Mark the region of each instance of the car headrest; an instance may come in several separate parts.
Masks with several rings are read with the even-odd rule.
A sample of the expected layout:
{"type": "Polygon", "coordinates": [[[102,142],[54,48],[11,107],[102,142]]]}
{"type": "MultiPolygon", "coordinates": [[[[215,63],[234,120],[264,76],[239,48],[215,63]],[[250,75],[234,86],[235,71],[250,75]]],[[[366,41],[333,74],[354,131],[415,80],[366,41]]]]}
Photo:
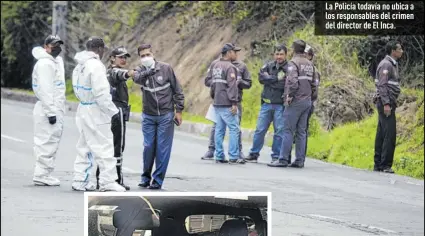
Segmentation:
{"type": "Polygon", "coordinates": [[[243,220],[237,219],[231,219],[226,221],[225,221],[221,227],[219,232],[219,236],[247,236],[248,234],[248,229],[246,224],[243,220]]]}

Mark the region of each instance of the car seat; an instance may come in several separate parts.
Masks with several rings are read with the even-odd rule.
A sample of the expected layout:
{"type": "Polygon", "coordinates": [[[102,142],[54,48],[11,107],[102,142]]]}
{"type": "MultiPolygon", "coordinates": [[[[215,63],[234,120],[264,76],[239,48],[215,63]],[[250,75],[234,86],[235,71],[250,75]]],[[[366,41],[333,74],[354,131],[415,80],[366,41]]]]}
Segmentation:
{"type": "Polygon", "coordinates": [[[219,236],[247,236],[248,234],[248,229],[246,224],[243,220],[239,219],[231,219],[226,221],[225,221],[221,227],[219,232],[219,236]]]}

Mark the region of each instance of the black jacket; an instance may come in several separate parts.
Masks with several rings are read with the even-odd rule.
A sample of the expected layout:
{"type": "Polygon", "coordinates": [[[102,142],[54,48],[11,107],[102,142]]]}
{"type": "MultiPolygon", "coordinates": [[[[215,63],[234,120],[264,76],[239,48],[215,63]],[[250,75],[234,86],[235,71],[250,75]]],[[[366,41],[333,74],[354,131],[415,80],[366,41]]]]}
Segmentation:
{"type": "Polygon", "coordinates": [[[399,78],[398,64],[391,57],[387,55],[379,64],[377,68],[375,83],[377,91],[378,96],[382,102],[383,105],[390,105],[397,106],[397,100],[401,91],[399,83],[400,77],[399,78]]]}
{"type": "Polygon", "coordinates": [[[112,100],[117,107],[124,107],[128,106],[129,99],[128,90],[126,82],[129,77],[127,77],[127,74],[128,70],[122,69],[118,67],[112,66],[108,68],[107,73],[107,77],[111,87],[111,90],[112,100]]]}
{"type": "Polygon", "coordinates": [[[143,72],[148,71],[143,65],[137,68],[133,79],[135,83],[140,84],[143,95],[143,113],[154,116],[164,115],[170,112],[182,112],[184,109],[184,94],[181,86],[175,75],[174,71],[170,65],[166,63],[158,61],[155,61],[155,74],[151,76],[143,76],[143,72]]]}
{"type": "Polygon", "coordinates": [[[261,97],[262,97],[262,103],[277,104],[283,104],[282,96],[284,92],[286,76],[288,66],[287,61],[283,62],[280,66],[276,61],[272,61],[267,63],[260,69],[259,76],[258,75],[260,84],[264,85],[261,97]],[[267,73],[268,75],[264,74],[267,73]]]}

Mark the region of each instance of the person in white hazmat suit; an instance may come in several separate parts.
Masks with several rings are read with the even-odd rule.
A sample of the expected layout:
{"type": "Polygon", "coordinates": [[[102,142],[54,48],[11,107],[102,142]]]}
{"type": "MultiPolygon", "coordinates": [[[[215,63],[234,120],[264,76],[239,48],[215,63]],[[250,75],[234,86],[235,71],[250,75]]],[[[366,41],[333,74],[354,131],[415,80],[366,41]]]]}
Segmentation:
{"type": "Polygon", "coordinates": [[[78,64],[73,71],[72,80],[74,92],[80,103],[77,109],[76,122],[80,135],[77,145],[77,156],[74,165],[74,176],[72,185],[72,189],[78,191],[92,191],[96,190],[96,184],[91,181],[91,176],[96,162],[100,170],[99,181],[99,191],[109,191],[126,192],[125,188],[118,184],[115,180],[117,175],[116,168],[116,159],[114,157],[113,134],[111,130],[111,121],[114,116],[119,115],[118,110],[112,100],[109,83],[107,79],[106,68],[101,60],[106,47],[103,39],[98,37],[91,37],[86,44],[86,50],[76,54],[74,59],[78,64]]]}
{"type": "Polygon", "coordinates": [[[32,87],[35,94],[38,99],[33,111],[34,125],[34,154],[36,158],[33,180],[35,185],[59,186],[61,182],[50,174],[54,171],[56,155],[60,142],[62,136],[65,110],[65,80],[63,59],[59,56],[61,50],[61,46],[64,42],[57,36],[50,35],[45,39],[43,47],[37,46],[32,49],[32,54],[37,61],[33,69],[32,78],[32,87]]]}

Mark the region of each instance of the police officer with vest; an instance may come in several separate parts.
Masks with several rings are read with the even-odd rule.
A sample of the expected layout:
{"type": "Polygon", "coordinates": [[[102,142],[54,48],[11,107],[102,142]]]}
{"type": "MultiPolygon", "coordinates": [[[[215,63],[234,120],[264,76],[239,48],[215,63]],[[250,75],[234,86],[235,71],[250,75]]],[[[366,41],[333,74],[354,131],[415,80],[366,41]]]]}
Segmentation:
{"type": "Polygon", "coordinates": [[[374,101],[377,107],[379,115],[379,119],[375,141],[374,171],[382,171],[388,173],[395,173],[392,169],[396,140],[396,119],[395,112],[397,105],[397,100],[401,91],[399,83],[399,70],[397,60],[402,57],[403,51],[399,42],[391,41],[386,45],[386,50],[387,54],[384,59],[380,62],[377,68],[375,81],[376,89],[376,93],[374,101]]]}
{"type": "MultiPolygon", "coordinates": [[[[128,90],[126,81],[134,75],[134,70],[127,70],[122,68],[126,66],[127,60],[130,56],[125,47],[121,46],[113,50],[110,56],[110,65],[107,70],[107,76],[111,89],[112,100],[118,109],[119,111],[119,115],[112,118],[111,125],[111,130],[113,134],[114,152],[114,156],[117,160],[116,168],[118,177],[116,181],[127,190],[130,190],[130,187],[124,184],[123,179],[122,167],[123,157],[122,153],[123,153],[125,145],[126,127],[126,123],[129,119],[130,111],[128,90]]],[[[96,173],[97,179],[99,176],[99,168],[98,167],[96,173]]]]}
{"type": "Polygon", "coordinates": [[[285,89],[283,97],[285,101],[283,141],[279,159],[272,162],[267,166],[276,167],[287,167],[289,163],[291,148],[293,142],[294,134],[296,132],[296,160],[289,166],[296,168],[303,168],[305,160],[307,118],[311,107],[311,101],[316,99],[312,95],[316,94],[316,84],[313,79],[314,77],[314,64],[306,58],[305,54],[306,43],[302,40],[297,40],[291,45],[295,55],[288,64],[288,72],[285,85],[285,89]]]}
{"type": "MultiPolygon", "coordinates": [[[[242,105],[243,89],[251,89],[252,83],[251,76],[245,63],[239,60],[233,60],[232,63],[236,68],[238,72],[237,75],[237,83],[239,90],[238,108],[239,112],[239,124],[241,123],[242,115],[242,105]]],[[[215,146],[215,132],[216,124],[214,123],[211,130],[209,142],[208,151],[200,159],[207,160],[212,160],[214,156],[215,146]]],[[[220,58],[212,62],[209,69],[207,73],[207,77],[205,79],[205,85],[210,88],[213,81],[212,78],[212,73],[211,69],[216,63],[220,61],[220,58]]],[[[241,130],[239,133],[239,140],[240,160],[245,158],[242,151],[242,143],[241,130]]]]}
{"type": "MultiPolygon", "coordinates": [[[[231,63],[237,59],[237,52],[241,50],[240,48],[230,43],[226,43],[222,49],[222,57],[210,67],[212,75],[211,79],[211,89],[210,91],[211,97],[214,101],[213,105],[215,110],[217,122],[215,129],[215,134],[214,138],[215,142],[215,153],[216,163],[245,164],[244,160],[240,158],[239,142],[240,132],[239,110],[238,105],[240,103],[239,96],[238,77],[237,79],[238,70],[236,66],[231,63]],[[223,148],[223,140],[225,135],[226,125],[229,129],[229,161],[226,160],[223,148]]],[[[204,82],[208,87],[208,80],[204,82]]]]}
{"type": "MultiPolygon", "coordinates": [[[[320,81],[320,74],[316,66],[314,68],[315,72],[314,73],[314,82],[316,83],[316,87],[317,89],[315,90],[316,94],[312,94],[312,104],[309,113],[308,112],[306,131],[306,144],[305,153],[307,153],[308,144],[309,130],[309,124],[311,116],[314,112],[316,105],[318,96],[318,92],[320,81]]],[[[314,53],[313,48],[309,45],[307,45],[305,50],[306,58],[311,61],[313,61],[314,57],[314,53]]],[[[291,152],[289,153],[292,153],[292,145],[291,148],[291,152]]],[[[295,140],[297,138],[294,138],[294,142],[295,140]]],[[[290,160],[289,158],[289,162],[290,164],[290,160]]]]}

